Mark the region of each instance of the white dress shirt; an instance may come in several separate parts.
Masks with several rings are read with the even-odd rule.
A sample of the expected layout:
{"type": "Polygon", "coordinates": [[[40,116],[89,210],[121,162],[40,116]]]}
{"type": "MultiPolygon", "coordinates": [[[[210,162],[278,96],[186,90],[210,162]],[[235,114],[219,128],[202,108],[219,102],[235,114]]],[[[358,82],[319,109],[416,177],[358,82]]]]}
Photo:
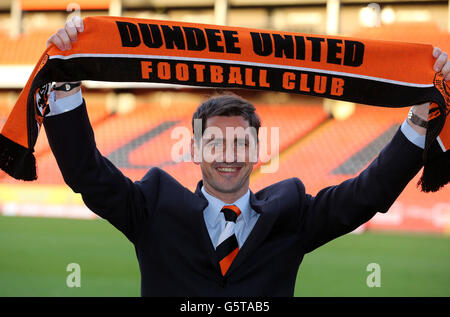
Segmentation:
{"type": "Polygon", "coordinates": [[[70,96],[66,97],[56,100],[54,91],[51,92],[49,96],[49,104],[50,112],[45,116],[51,116],[56,115],[73,110],[74,109],[81,105],[83,101],[81,89],[78,92],[70,96]]]}
{"type": "Polygon", "coordinates": [[[203,186],[201,190],[208,202],[208,206],[204,209],[204,218],[206,226],[214,248],[218,247],[217,246],[220,234],[224,230],[226,223],[224,215],[220,210],[226,205],[235,205],[241,210],[241,215],[237,218],[235,228],[235,233],[240,249],[248,237],[259,217],[259,213],[253,210],[250,205],[250,189],[242,196],[232,204],[227,204],[206,192],[203,186]]]}

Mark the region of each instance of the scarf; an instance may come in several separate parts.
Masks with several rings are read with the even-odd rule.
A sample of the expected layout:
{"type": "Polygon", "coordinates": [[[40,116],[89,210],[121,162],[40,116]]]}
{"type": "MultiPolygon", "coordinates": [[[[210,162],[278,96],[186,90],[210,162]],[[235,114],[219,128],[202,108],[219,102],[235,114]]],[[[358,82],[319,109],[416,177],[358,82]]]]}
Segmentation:
{"type": "Polygon", "coordinates": [[[86,17],[84,21],[84,32],[79,35],[71,50],[62,52],[52,44],[44,51],[16,102],[0,134],[0,168],[16,179],[33,180],[37,178],[34,148],[43,119],[48,112],[48,93],[51,82],[91,80],[99,81],[168,83],[195,86],[252,89],[296,93],[383,107],[406,107],[431,101],[425,147],[423,154],[424,170],[419,183],[423,192],[437,191],[450,181],[450,122],[445,120],[450,110],[449,83],[444,82],[442,73],[434,73],[433,68],[432,45],[371,40],[337,36],[325,36],[234,27],[116,17],[86,17]]]}

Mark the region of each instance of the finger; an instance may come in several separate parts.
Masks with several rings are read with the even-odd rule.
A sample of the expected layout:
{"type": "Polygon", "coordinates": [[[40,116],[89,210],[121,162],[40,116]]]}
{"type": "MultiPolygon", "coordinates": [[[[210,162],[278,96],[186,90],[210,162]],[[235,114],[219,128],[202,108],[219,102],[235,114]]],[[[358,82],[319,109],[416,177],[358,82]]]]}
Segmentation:
{"type": "Polygon", "coordinates": [[[59,36],[55,34],[49,38],[47,42],[47,46],[48,46],[52,43],[60,50],[65,50],[65,48],[63,42],[59,36]]]}
{"type": "Polygon", "coordinates": [[[59,29],[56,34],[57,34],[62,41],[64,46],[65,50],[71,49],[71,42],[69,37],[65,29],[59,29]]]}
{"type": "Polygon", "coordinates": [[[84,31],[84,24],[82,18],[78,16],[74,16],[72,19],[73,22],[78,32],[80,32],[80,33],[84,31]]]}
{"type": "Polygon", "coordinates": [[[70,20],[66,22],[65,27],[66,32],[68,35],[71,42],[76,42],[77,40],[77,30],[74,23],[70,20]]]}
{"type": "Polygon", "coordinates": [[[433,52],[432,54],[434,58],[438,58],[439,54],[440,55],[442,51],[440,48],[436,47],[433,48],[433,52]]]}
{"type": "Polygon", "coordinates": [[[448,59],[447,61],[442,69],[442,72],[444,76],[445,81],[446,81],[450,80],[450,62],[448,59]]]}
{"type": "Polygon", "coordinates": [[[441,71],[443,67],[447,61],[448,57],[447,53],[443,52],[441,52],[441,53],[437,59],[436,60],[434,66],[434,70],[437,72],[441,71]]]}
{"type": "Polygon", "coordinates": [[[53,35],[49,37],[46,43],[46,45],[47,47],[51,45],[51,44],[55,44],[53,41],[53,35]]]}

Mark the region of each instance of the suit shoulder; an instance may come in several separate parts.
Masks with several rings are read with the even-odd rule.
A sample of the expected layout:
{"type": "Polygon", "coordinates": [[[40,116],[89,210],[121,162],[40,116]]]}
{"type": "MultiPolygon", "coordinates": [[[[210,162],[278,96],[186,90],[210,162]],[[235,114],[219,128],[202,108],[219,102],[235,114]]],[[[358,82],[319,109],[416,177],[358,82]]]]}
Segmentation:
{"type": "Polygon", "coordinates": [[[136,182],[138,184],[145,185],[143,186],[148,186],[155,183],[161,186],[163,185],[178,186],[182,186],[175,178],[165,171],[160,168],[156,167],[152,167],[145,175],[142,179],[136,182]]]}
{"type": "Polygon", "coordinates": [[[262,199],[269,198],[267,199],[280,198],[284,198],[289,197],[291,198],[299,196],[305,195],[305,187],[302,181],[299,178],[295,177],[280,181],[262,189],[255,194],[258,199],[262,199]]]}
{"type": "Polygon", "coordinates": [[[175,178],[165,171],[157,167],[154,167],[149,170],[141,180],[134,182],[141,190],[143,192],[147,194],[151,193],[152,196],[158,196],[154,198],[161,196],[166,197],[172,197],[178,193],[191,192],[179,182],[175,178]]]}

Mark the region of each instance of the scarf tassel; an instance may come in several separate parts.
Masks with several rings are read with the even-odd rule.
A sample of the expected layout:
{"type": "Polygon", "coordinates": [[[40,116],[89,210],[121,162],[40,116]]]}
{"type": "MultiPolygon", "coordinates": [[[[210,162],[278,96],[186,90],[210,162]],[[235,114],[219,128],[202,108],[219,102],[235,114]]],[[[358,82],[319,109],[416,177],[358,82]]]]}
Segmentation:
{"type": "Polygon", "coordinates": [[[12,141],[4,136],[0,134],[0,168],[13,178],[26,181],[37,180],[36,165],[36,160],[34,156],[32,151],[12,141]]]}
{"type": "Polygon", "coordinates": [[[422,175],[417,185],[420,186],[423,192],[437,192],[444,186],[450,182],[450,151],[448,150],[445,152],[441,152],[428,159],[424,166],[422,175]]]}

